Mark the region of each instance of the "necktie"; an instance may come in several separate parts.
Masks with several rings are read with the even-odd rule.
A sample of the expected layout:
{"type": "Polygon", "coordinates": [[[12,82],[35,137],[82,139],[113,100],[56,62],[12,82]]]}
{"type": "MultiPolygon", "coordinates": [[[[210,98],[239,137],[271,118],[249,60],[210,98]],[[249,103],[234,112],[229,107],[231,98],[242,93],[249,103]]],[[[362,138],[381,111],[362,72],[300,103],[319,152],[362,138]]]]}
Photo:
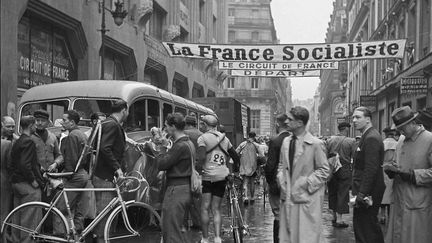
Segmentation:
{"type": "Polygon", "coordinates": [[[289,147],[289,157],[290,171],[290,175],[292,175],[293,168],[293,164],[295,152],[295,146],[297,137],[294,135],[292,135],[289,147]]]}

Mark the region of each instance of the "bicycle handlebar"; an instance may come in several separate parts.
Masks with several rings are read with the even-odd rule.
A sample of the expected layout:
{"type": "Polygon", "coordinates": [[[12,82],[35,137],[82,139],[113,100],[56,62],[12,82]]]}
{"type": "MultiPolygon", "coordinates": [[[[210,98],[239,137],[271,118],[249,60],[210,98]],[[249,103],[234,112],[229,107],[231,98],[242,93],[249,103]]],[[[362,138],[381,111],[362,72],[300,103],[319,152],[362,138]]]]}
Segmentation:
{"type": "Polygon", "coordinates": [[[141,173],[137,171],[133,171],[139,175],[137,177],[133,176],[129,176],[121,177],[119,178],[115,177],[113,183],[123,192],[134,192],[138,190],[141,186],[142,182],[146,181],[145,180],[141,173]],[[128,188],[132,186],[134,186],[132,188],[128,188]],[[138,185],[135,185],[135,181],[136,183],[138,185]]]}

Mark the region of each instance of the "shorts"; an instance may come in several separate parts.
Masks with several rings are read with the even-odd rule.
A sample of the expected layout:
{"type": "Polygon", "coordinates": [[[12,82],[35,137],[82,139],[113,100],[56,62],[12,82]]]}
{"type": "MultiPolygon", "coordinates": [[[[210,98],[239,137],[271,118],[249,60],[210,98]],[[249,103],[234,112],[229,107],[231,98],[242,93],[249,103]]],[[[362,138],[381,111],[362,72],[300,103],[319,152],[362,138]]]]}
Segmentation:
{"type": "Polygon", "coordinates": [[[226,184],[226,180],[218,181],[214,182],[202,180],[202,193],[210,193],[214,196],[220,197],[221,198],[224,196],[226,184]]]}

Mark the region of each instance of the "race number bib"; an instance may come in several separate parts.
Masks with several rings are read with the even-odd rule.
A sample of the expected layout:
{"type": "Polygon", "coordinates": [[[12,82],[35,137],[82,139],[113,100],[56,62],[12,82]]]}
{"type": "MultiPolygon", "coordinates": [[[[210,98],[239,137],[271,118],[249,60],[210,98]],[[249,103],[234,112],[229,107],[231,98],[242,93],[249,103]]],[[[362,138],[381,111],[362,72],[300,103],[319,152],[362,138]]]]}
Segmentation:
{"type": "Polygon", "coordinates": [[[214,151],[211,153],[210,162],[218,165],[225,165],[226,163],[226,159],[224,153],[220,151],[214,151]]]}

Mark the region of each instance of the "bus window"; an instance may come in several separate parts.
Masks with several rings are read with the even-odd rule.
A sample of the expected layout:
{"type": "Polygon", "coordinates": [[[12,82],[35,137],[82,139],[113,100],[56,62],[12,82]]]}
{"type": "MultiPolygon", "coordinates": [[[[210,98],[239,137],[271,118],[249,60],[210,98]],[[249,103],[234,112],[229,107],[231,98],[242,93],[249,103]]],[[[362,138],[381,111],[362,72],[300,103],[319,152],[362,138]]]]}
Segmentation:
{"type": "Polygon", "coordinates": [[[182,114],[184,115],[182,116],[186,116],[187,112],[186,109],[182,108],[183,107],[176,106],[175,109],[176,114],[178,112],[182,114]]]}
{"type": "Polygon", "coordinates": [[[74,103],[73,109],[77,111],[80,114],[81,120],[79,125],[89,126],[93,126],[90,123],[90,118],[93,113],[97,112],[101,112],[105,114],[108,116],[112,113],[111,108],[113,100],[107,100],[87,99],[77,99],[74,103]]]}
{"type": "Polygon", "coordinates": [[[148,119],[147,117],[148,125],[148,130],[149,130],[153,127],[159,127],[160,112],[159,107],[159,101],[150,99],[148,99],[148,119]]]}
{"type": "Polygon", "coordinates": [[[169,114],[173,113],[173,109],[172,105],[165,103],[163,105],[163,121],[164,123],[168,115],[169,114]]]}
{"type": "Polygon", "coordinates": [[[36,103],[26,104],[22,109],[21,116],[32,115],[33,115],[34,111],[41,109],[45,110],[49,113],[50,117],[50,121],[51,125],[50,126],[54,125],[54,121],[59,120],[57,119],[62,119],[64,112],[68,110],[69,102],[68,100],[58,100],[56,101],[40,102],[36,103]]]}
{"type": "Polygon", "coordinates": [[[146,129],[146,101],[147,100],[143,99],[135,102],[131,105],[129,109],[129,113],[126,124],[125,128],[126,132],[139,131],[145,131],[146,129]]]}

